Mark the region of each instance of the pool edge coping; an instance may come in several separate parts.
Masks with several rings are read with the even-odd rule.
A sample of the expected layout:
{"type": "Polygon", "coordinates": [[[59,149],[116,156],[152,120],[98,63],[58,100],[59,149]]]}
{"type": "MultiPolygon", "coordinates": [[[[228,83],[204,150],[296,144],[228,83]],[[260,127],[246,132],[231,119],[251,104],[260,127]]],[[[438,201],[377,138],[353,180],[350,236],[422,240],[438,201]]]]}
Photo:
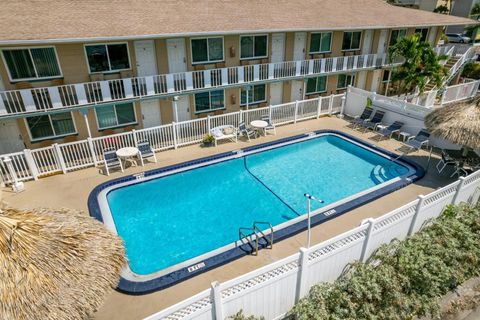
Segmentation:
{"type": "MultiPolygon", "coordinates": [[[[334,134],[349,139],[363,147],[394,159],[398,162],[405,164],[414,169],[413,174],[410,170],[409,174],[398,180],[350,200],[339,204],[333,208],[321,212],[312,216],[310,225],[315,226],[344,214],[354,209],[402,188],[424,177],[425,171],[422,166],[412,160],[401,157],[395,153],[339,130],[316,130],[260,144],[187,161],[150,170],[140,173],[141,176],[149,177],[168,173],[186,168],[224,159],[243,153],[280,145],[307,137],[313,133],[317,136],[321,134],[334,134]],[[333,210],[334,214],[322,214],[333,210]]],[[[136,281],[126,279],[122,276],[116,290],[129,294],[136,295],[146,294],[167,288],[205,272],[226,264],[249,254],[240,245],[202,260],[205,265],[197,270],[189,271],[187,266],[150,280],[136,281]]],[[[101,183],[92,190],[88,198],[89,215],[101,222],[104,222],[98,198],[101,193],[115,185],[137,181],[138,173],[121,177],[101,183]]],[[[275,242],[283,240],[301,232],[307,228],[307,220],[303,219],[274,232],[275,242]]],[[[260,245],[259,250],[265,247],[260,245]]]]}

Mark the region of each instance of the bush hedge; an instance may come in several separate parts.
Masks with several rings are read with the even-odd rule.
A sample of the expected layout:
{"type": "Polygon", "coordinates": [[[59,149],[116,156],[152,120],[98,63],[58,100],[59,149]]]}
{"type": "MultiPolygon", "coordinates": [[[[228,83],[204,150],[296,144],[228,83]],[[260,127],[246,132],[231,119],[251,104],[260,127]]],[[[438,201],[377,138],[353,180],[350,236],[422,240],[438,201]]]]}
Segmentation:
{"type": "Polygon", "coordinates": [[[432,221],[420,232],[402,241],[396,240],[379,248],[366,264],[357,262],[350,265],[341,277],[333,283],[323,283],[312,287],[307,297],[299,301],[289,313],[289,318],[298,320],[315,319],[328,319],[332,320],[343,319],[411,319],[424,316],[440,317],[439,298],[454,289],[466,280],[479,275],[480,271],[480,206],[473,208],[465,206],[450,207],[437,219],[432,221]]]}

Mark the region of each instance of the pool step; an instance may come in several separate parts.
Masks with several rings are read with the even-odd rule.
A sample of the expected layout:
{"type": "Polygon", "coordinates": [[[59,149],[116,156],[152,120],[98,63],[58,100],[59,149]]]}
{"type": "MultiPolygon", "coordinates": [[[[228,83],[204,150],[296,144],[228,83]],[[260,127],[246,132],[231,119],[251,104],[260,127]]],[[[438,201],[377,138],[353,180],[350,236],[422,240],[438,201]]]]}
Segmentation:
{"type": "Polygon", "coordinates": [[[253,223],[253,226],[250,228],[243,227],[239,228],[239,234],[240,248],[249,254],[258,255],[259,248],[266,248],[273,249],[273,226],[268,222],[262,222],[258,221],[253,223]],[[265,234],[263,230],[258,226],[265,225],[269,227],[270,231],[270,234],[265,234]]]}
{"type": "Polygon", "coordinates": [[[370,175],[372,180],[378,184],[383,183],[394,178],[399,176],[399,175],[403,174],[402,172],[398,170],[397,166],[391,165],[386,166],[378,165],[376,166],[375,166],[370,175]]]}

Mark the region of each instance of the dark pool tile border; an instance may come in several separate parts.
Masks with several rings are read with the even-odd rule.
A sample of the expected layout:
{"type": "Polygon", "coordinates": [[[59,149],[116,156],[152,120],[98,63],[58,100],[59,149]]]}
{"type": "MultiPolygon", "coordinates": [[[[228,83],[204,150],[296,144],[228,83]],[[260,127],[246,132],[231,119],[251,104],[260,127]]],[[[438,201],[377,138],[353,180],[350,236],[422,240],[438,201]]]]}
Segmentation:
{"type": "MultiPolygon", "coordinates": [[[[181,269],[148,281],[136,282],[121,278],[117,290],[130,294],[138,295],[145,294],[167,288],[202,273],[221,266],[248,254],[250,249],[244,245],[229,250],[204,260],[205,266],[193,272],[189,272],[187,267],[181,269]]],[[[315,226],[339,216],[349,211],[404,187],[422,178],[425,174],[423,167],[408,159],[400,158],[399,161],[415,169],[415,173],[400,180],[333,208],[334,213],[327,215],[323,213],[312,217],[311,224],[315,226]]],[[[136,180],[135,174],[108,181],[99,185],[93,189],[88,198],[88,207],[91,216],[103,222],[97,197],[102,190],[120,183],[136,180]]],[[[229,157],[237,153],[232,151],[164,167],[143,172],[145,177],[167,172],[198,164],[229,157]]],[[[398,155],[368,142],[341,131],[335,130],[317,130],[314,134],[336,134],[354,141],[359,144],[396,159],[398,155]]],[[[304,220],[274,232],[275,243],[306,230],[308,221],[304,220]]],[[[309,134],[302,134],[240,149],[243,153],[304,138],[309,134]]]]}

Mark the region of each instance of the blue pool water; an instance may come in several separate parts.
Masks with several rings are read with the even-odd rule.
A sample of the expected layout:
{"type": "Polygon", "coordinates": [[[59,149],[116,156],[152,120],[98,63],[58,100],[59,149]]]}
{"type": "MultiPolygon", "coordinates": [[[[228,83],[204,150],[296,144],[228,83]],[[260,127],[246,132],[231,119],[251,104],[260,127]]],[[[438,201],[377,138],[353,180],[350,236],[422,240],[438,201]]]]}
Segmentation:
{"type": "Polygon", "coordinates": [[[306,213],[307,204],[303,194],[308,193],[324,200],[324,204],[312,203],[314,210],[407,173],[407,168],[337,136],[325,135],[320,137],[231,160],[112,190],[106,196],[117,231],[124,240],[131,270],[138,274],[150,274],[214,250],[238,240],[238,227],[251,227],[254,221],[267,221],[275,226],[306,213]]]}

